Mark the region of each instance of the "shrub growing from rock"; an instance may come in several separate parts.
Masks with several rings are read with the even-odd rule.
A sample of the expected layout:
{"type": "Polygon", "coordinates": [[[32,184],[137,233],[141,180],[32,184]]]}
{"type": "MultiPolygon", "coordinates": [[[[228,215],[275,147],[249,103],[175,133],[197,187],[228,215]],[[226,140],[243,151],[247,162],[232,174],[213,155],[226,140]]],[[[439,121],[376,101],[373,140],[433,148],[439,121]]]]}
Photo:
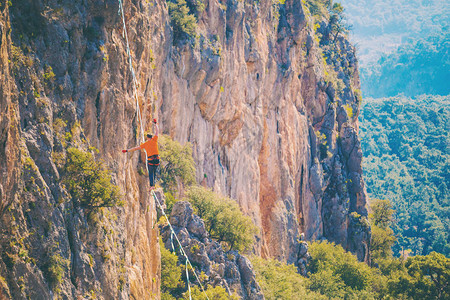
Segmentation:
{"type": "Polygon", "coordinates": [[[181,276],[183,269],[178,264],[178,259],[177,255],[172,253],[165,248],[164,244],[160,240],[161,264],[161,300],[169,300],[176,299],[175,296],[180,294],[183,290],[185,286],[181,280],[181,276]]]}
{"type": "MultiPolygon", "coordinates": [[[[216,300],[238,300],[239,298],[235,295],[228,295],[228,294],[224,288],[220,286],[212,287],[208,286],[205,292],[205,293],[198,287],[194,287],[191,289],[191,293],[192,299],[201,300],[213,299],[216,300]],[[207,294],[208,298],[206,296],[207,294]]],[[[190,293],[186,292],[183,299],[189,299],[189,294],[190,293]]]]}
{"type": "Polygon", "coordinates": [[[187,39],[193,39],[196,35],[197,21],[194,15],[190,13],[190,11],[185,0],[176,0],[172,1],[167,1],[169,14],[174,35],[174,41],[181,41],[187,39]]]}
{"type": "Polygon", "coordinates": [[[44,274],[46,278],[54,290],[61,283],[63,275],[67,270],[69,266],[69,260],[65,259],[58,253],[54,253],[49,256],[47,262],[44,266],[44,274]]]}
{"type": "Polygon", "coordinates": [[[175,194],[178,188],[178,182],[185,186],[192,185],[195,181],[195,163],[192,156],[192,147],[190,143],[186,143],[184,146],[177,142],[172,140],[167,136],[163,135],[159,137],[159,146],[161,162],[161,184],[165,190],[175,194]]]}
{"type": "MultiPolygon", "coordinates": [[[[160,240],[161,260],[161,299],[164,300],[185,299],[189,299],[189,293],[187,289],[185,278],[183,279],[185,272],[185,266],[179,263],[177,255],[165,248],[164,244],[160,240]]],[[[223,287],[219,286],[213,287],[207,285],[203,286],[207,289],[204,294],[200,287],[192,285],[191,288],[191,293],[192,299],[207,299],[205,293],[209,299],[224,300],[237,300],[238,298],[234,295],[229,295],[223,287]]]]}
{"type": "Polygon", "coordinates": [[[215,239],[219,242],[225,242],[230,249],[241,251],[248,249],[254,241],[254,236],[258,232],[257,228],[249,217],[244,215],[241,211],[238,204],[233,200],[227,197],[218,194],[210,190],[200,186],[192,186],[187,192],[187,199],[193,206],[196,214],[205,221],[205,226],[211,237],[215,239]]]}
{"type": "Polygon", "coordinates": [[[257,281],[260,285],[263,291],[265,298],[269,300],[274,299],[284,299],[288,300],[293,299],[328,299],[327,297],[323,296],[318,293],[308,290],[307,286],[308,280],[307,278],[303,277],[297,272],[297,268],[293,265],[287,265],[286,263],[271,259],[265,259],[254,256],[251,261],[255,271],[257,281]]]}
{"type": "Polygon", "coordinates": [[[91,153],[72,147],[67,150],[67,158],[64,169],[65,173],[63,181],[75,204],[81,207],[91,209],[101,207],[110,207],[123,205],[122,197],[118,186],[114,185],[111,181],[111,176],[109,171],[101,161],[95,160],[91,153]]]}

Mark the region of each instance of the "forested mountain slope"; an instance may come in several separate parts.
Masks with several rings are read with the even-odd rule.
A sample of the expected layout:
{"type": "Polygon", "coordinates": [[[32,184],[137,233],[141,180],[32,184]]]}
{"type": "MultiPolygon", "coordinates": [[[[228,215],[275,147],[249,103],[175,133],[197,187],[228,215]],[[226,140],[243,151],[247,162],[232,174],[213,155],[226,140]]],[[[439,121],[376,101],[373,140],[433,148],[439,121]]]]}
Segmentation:
{"type": "Polygon", "coordinates": [[[404,250],[411,249],[413,254],[427,254],[434,250],[450,256],[450,156],[449,152],[450,140],[450,96],[421,96],[413,99],[399,96],[394,98],[372,99],[365,99],[360,117],[360,128],[364,158],[364,173],[367,184],[367,190],[371,198],[386,199],[390,200],[394,205],[396,221],[393,228],[398,238],[398,243],[394,248],[397,255],[402,247],[404,250]]]}

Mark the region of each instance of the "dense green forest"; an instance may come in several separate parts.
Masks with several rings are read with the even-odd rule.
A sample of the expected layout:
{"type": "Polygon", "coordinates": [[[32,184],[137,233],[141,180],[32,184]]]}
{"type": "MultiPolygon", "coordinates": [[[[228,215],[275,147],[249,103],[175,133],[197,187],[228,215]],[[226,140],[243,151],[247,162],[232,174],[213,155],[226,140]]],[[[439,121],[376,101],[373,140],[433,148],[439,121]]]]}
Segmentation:
{"type": "Polygon", "coordinates": [[[450,256],[450,204],[449,200],[450,178],[449,130],[450,108],[450,96],[423,96],[412,99],[400,97],[377,99],[367,99],[363,101],[360,118],[360,128],[361,140],[364,156],[363,166],[367,190],[372,198],[387,199],[393,203],[396,223],[392,226],[398,241],[394,247],[395,254],[400,255],[401,248],[415,255],[424,255],[434,251],[450,256]]]}

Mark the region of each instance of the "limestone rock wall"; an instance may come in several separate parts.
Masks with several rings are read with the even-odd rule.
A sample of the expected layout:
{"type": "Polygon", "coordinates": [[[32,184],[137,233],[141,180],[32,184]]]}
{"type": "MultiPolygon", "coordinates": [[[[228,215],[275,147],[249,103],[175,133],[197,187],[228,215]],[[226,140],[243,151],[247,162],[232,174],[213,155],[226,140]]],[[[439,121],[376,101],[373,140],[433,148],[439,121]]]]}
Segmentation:
{"type": "MultiPolygon", "coordinates": [[[[147,178],[138,174],[138,168],[144,166],[137,155],[123,155],[119,150],[137,145],[135,101],[132,97],[131,75],[129,68],[118,1],[69,1],[20,0],[9,3],[3,0],[0,5],[0,87],[0,141],[0,298],[22,299],[83,298],[112,299],[159,299],[160,258],[154,207],[149,200],[147,178]],[[91,152],[112,171],[113,181],[123,192],[124,207],[104,208],[93,214],[74,206],[61,180],[64,176],[63,163],[67,147],[76,147],[91,152]]],[[[151,88],[147,85],[153,74],[151,64],[153,57],[151,37],[163,43],[171,34],[153,35],[155,31],[166,28],[167,12],[161,3],[151,3],[143,1],[126,1],[125,11],[133,59],[140,81],[140,89],[147,89],[139,100],[141,109],[150,107],[151,88]]],[[[151,117],[150,111],[145,111],[145,121],[151,117]]]]}
{"type": "Polygon", "coordinates": [[[324,238],[341,244],[347,249],[357,253],[360,260],[368,260],[369,229],[366,225],[366,197],[362,176],[357,117],[359,110],[358,96],[359,80],[355,50],[344,36],[332,37],[329,24],[324,21],[321,25],[322,44],[330,43],[333,37],[333,58],[324,58],[314,31],[311,17],[299,0],[288,0],[283,4],[275,4],[271,1],[205,1],[205,10],[197,16],[199,37],[196,44],[168,48],[156,81],[157,108],[165,133],[182,142],[189,141],[193,144],[199,182],[206,173],[208,186],[235,199],[245,213],[251,216],[262,232],[254,252],[265,257],[275,257],[292,263],[298,260],[299,236],[303,232],[307,240],[324,238]],[[330,65],[340,83],[340,91],[328,80],[330,65]]]}

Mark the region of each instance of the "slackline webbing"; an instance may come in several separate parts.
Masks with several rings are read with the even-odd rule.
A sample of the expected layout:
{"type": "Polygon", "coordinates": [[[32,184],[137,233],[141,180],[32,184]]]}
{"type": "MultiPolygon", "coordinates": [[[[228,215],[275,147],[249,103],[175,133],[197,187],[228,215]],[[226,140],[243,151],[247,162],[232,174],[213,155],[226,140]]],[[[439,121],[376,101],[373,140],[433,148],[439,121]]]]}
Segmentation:
{"type": "MultiPolygon", "coordinates": [[[[125,18],[122,0],[118,0],[119,4],[119,9],[118,14],[122,16],[123,28],[123,36],[126,42],[126,52],[128,56],[128,60],[131,74],[132,74],[133,84],[133,96],[136,102],[136,118],[139,123],[140,127],[140,138],[143,143],[144,139],[144,133],[142,121],[142,116],[140,110],[137,89],[137,80],[133,64],[127,31],[126,27],[125,18]]],[[[196,273],[196,272],[184,250],[165,212],[161,204],[153,191],[150,191],[154,199],[159,206],[169,225],[171,232],[175,237],[177,242],[179,245],[181,253],[186,259],[186,271],[187,283],[189,294],[189,298],[192,299],[191,295],[191,291],[188,270],[188,264],[192,270],[194,275],[198,282],[205,296],[209,300],[204,288],[196,273]]],[[[152,224],[153,222],[153,208],[152,211],[152,224]]],[[[147,173],[148,171],[148,164],[146,163],[147,173]]],[[[148,156],[144,148],[144,150],[146,157],[148,156]]]]}

